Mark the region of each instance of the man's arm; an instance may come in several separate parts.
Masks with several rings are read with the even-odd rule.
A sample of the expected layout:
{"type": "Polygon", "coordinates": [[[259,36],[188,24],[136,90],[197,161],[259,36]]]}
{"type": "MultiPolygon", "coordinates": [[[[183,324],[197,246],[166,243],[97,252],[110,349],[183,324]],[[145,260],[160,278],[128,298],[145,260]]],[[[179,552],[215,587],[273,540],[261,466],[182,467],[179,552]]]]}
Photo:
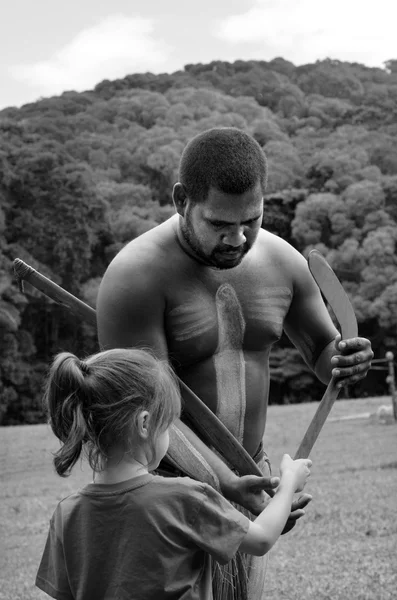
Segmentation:
{"type": "Polygon", "coordinates": [[[165,308],[165,297],[162,291],[157,271],[156,266],[151,267],[137,251],[136,256],[132,257],[133,252],[127,247],[115,258],[108,268],[103,278],[99,289],[97,301],[97,325],[99,342],[101,349],[106,349],[118,347],[131,347],[150,348],[160,359],[168,359],[168,352],[163,323],[165,308]]]}

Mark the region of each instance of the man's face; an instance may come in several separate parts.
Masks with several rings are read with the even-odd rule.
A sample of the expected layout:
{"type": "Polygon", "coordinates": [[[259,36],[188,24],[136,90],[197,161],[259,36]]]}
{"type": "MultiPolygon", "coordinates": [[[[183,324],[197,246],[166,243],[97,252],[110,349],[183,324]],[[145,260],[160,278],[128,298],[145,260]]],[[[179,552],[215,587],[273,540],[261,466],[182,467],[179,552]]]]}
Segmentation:
{"type": "Polygon", "coordinates": [[[211,188],[207,198],[204,202],[196,204],[187,199],[186,211],[180,227],[185,241],[201,261],[211,266],[221,269],[228,269],[238,266],[255,241],[262,223],[263,207],[263,195],[259,181],[256,186],[241,195],[233,195],[211,188]]]}

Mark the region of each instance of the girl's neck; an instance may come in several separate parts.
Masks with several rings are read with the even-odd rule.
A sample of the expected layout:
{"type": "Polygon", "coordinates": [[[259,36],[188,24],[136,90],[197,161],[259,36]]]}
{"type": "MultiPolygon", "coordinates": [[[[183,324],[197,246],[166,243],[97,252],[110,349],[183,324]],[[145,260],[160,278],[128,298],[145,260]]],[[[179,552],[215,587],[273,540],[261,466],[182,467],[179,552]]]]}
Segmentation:
{"type": "Polygon", "coordinates": [[[104,469],[96,474],[94,471],[94,483],[105,484],[116,484],[143,475],[148,474],[148,468],[134,459],[128,460],[122,458],[118,460],[108,460],[104,469]]]}

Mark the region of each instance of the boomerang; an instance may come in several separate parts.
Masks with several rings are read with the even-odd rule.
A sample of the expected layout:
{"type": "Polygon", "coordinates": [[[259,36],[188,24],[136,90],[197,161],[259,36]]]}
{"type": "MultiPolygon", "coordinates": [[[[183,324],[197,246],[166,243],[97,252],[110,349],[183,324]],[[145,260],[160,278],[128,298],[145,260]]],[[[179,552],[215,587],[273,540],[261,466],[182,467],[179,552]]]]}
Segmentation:
{"type": "MultiPolygon", "coordinates": [[[[317,284],[333,311],[340,325],[342,339],[347,339],[357,337],[358,333],[357,322],[353,308],[348,297],[336,275],[324,257],[317,250],[313,250],[309,253],[308,260],[309,268],[317,284]]],[[[340,390],[336,386],[335,378],[332,376],[326,390],[314,416],[303,438],[295,455],[295,459],[308,457],[316,441],[338,395],[340,390]]]]}

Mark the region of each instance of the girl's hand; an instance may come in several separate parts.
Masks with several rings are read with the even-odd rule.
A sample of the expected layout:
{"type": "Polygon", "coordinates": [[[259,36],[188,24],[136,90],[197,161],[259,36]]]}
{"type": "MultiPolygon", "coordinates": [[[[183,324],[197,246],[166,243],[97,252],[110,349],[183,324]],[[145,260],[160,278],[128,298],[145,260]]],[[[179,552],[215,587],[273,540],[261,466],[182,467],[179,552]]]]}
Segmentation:
{"type": "Polygon", "coordinates": [[[284,454],[280,466],[281,484],[284,477],[293,477],[294,492],[298,492],[302,491],[306,484],[307,480],[310,475],[310,468],[313,462],[309,459],[303,459],[293,460],[288,454],[284,454]]]}

